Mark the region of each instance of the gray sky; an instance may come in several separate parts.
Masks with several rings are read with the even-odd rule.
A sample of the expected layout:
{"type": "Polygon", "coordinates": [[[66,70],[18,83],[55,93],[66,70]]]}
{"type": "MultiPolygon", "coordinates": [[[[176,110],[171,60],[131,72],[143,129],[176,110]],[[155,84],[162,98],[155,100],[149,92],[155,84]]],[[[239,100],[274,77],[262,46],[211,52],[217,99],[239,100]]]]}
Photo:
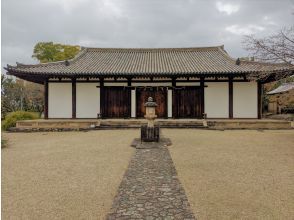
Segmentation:
{"type": "Polygon", "coordinates": [[[160,0],[2,0],[2,67],[7,64],[15,64],[16,61],[24,63],[37,63],[31,57],[34,45],[38,42],[45,41],[50,41],[67,44],[96,47],[188,47],[224,45],[229,54],[234,57],[248,56],[247,52],[242,49],[241,41],[244,34],[254,34],[258,36],[268,35],[284,27],[294,24],[294,0],[160,0]]]}

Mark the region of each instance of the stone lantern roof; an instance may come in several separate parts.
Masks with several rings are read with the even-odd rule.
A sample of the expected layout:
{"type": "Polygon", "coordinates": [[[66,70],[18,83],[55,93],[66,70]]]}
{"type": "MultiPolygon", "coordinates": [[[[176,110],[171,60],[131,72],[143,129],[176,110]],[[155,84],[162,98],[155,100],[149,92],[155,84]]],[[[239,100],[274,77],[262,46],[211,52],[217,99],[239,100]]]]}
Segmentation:
{"type": "Polygon", "coordinates": [[[157,102],[154,102],[152,97],[149,97],[148,100],[144,105],[146,107],[156,107],[159,106],[155,103],[157,102]]]}

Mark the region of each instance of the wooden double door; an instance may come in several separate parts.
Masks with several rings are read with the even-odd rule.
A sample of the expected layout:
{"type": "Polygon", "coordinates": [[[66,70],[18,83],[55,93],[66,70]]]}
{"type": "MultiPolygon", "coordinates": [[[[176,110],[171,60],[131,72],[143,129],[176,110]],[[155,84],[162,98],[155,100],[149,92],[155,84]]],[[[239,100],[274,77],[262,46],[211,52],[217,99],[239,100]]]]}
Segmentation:
{"type": "Polygon", "coordinates": [[[131,92],[130,88],[126,87],[103,87],[103,90],[101,96],[102,100],[101,105],[102,113],[102,117],[107,118],[127,118],[131,116],[131,92]]]}
{"type": "MultiPolygon", "coordinates": [[[[180,88],[173,88],[172,109],[172,114],[174,118],[202,118],[203,101],[203,97],[202,90],[198,87],[184,87],[180,88]]],[[[101,93],[101,109],[102,117],[107,118],[127,118],[131,117],[131,89],[127,87],[104,87],[101,93]]],[[[158,105],[156,108],[156,113],[158,118],[167,118],[167,88],[163,87],[146,87],[142,88],[138,87],[140,88],[136,88],[136,117],[143,118],[145,114],[145,108],[144,104],[148,101],[148,97],[152,97],[153,99],[158,105]]]]}
{"type": "Polygon", "coordinates": [[[156,102],[158,106],[156,108],[156,114],[158,118],[163,118],[167,117],[167,88],[163,87],[147,87],[143,88],[136,88],[136,117],[141,118],[143,118],[145,114],[145,108],[144,104],[148,101],[148,97],[152,97],[154,102],[156,102]]]}
{"type": "Polygon", "coordinates": [[[202,118],[203,109],[202,104],[203,95],[200,87],[196,87],[191,87],[174,88],[173,93],[173,117],[176,118],[202,118]]]}

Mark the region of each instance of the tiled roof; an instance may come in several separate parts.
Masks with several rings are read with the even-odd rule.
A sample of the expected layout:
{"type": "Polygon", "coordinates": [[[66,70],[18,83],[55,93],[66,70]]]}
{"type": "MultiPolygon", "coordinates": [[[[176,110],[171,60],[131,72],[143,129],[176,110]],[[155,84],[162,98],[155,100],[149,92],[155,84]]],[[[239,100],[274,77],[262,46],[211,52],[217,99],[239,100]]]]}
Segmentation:
{"type": "Polygon", "coordinates": [[[123,76],[127,75],[138,76],[157,76],[174,75],[179,76],[184,75],[207,74],[211,75],[216,74],[240,74],[264,71],[271,71],[288,69],[289,67],[284,65],[268,64],[262,64],[257,62],[241,61],[240,65],[236,65],[236,60],[231,58],[224,49],[222,45],[215,47],[183,48],[158,48],[154,49],[142,48],[90,48],[83,48],[75,58],[66,62],[65,61],[42,64],[30,65],[19,64],[16,66],[9,66],[6,68],[11,75],[16,75],[16,73],[30,75],[79,76],[85,75],[90,76],[123,76]]]}
{"type": "Polygon", "coordinates": [[[294,82],[289,82],[291,83],[284,83],[277,88],[267,93],[269,95],[277,94],[279,93],[283,93],[291,90],[294,89],[294,82]]]}

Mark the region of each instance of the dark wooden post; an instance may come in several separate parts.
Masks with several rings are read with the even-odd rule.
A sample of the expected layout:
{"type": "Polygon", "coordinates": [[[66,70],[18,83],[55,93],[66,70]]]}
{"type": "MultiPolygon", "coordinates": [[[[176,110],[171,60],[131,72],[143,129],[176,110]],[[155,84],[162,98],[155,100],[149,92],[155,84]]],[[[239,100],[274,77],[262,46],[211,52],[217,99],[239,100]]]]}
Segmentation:
{"type": "Polygon", "coordinates": [[[176,78],[174,76],[172,79],[172,87],[176,87],[176,78]]]}
{"type": "Polygon", "coordinates": [[[104,78],[101,77],[100,80],[100,117],[103,118],[104,116],[104,111],[103,113],[104,109],[104,78]]]}
{"type": "Polygon", "coordinates": [[[127,114],[129,114],[125,117],[130,118],[131,118],[131,114],[132,100],[131,102],[132,96],[131,98],[132,94],[131,95],[132,91],[131,93],[132,89],[131,86],[132,82],[132,78],[130,77],[127,78],[127,82],[128,88],[127,87],[128,91],[128,101],[127,99],[128,103],[128,110],[127,114]]]}
{"type": "Polygon", "coordinates": [[[258,110],[257,108],[258,114],[258,119],[261,119],[262,117],[262,85],[260,81],[258,81],[257,84],[258,102],[258,110]]]}
{"type": "Polygon", "coordinates": [[[201,115],[204,116],[203,114],[205,113],[204,110],[204,87],[205,79],[204,77],[200,77],[200,83],[201,97],[201,115]]]}
{"type": "Polygon", "coordinates": [[[172,80],[172,118],[176,118],[175,105],[176,105],[175,100],[175,92],[174,92],[176,85],[176,77],[173,77],[172,80]]]}
{"type": "Polygon", "coordinates": [[[229,77],[229,118],[232,119],[233,117],[233,77],[229,77]]]}
{"type": "Polygon", "coordinates": [[[48,91],[49,93],[48,86],[48,80],[47,78],[44,82],[44,119],[48,119],[48,91]]]}
{"type": "Polygon", "coordinates": [[[75,119],[76,117],[76,80],[74,77],[72,80],[72,118],[75,119]]]}

